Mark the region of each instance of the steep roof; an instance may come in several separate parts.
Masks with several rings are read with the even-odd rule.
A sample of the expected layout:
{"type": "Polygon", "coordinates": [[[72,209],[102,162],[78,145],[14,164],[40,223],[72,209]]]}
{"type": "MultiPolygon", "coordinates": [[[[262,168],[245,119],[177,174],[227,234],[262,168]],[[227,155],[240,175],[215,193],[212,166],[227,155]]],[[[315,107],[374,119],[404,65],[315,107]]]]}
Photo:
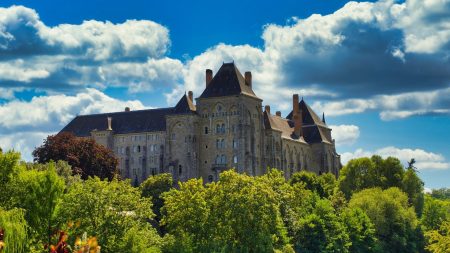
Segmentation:
{"type": "Polygon", "coordinates": [[[196,111],[196,106],[192,103],[194,102],[190,100],[186,94],[179,100],[179,101],[174,108],[174,113],[178,114],[183,113],[192,113],[196,111]]]}
{"type": "Polygon", "coordinates": [[[166,115],[190,113],[195,112],[195,107],[185,94],[180,100],[175,107],[130,111],[85,115],[76,116],[73,120],[62,129],[61,132],[70,132],[79,137],[87,137],[91,135],[91,131],[96,130],[102,131],[107,129],[108,125],[108,117],[112,118],[111,122],[112,128],[115,134],[123,134],[145,132],[162,131],[166,131],[166,115]]]}
{"type": "Polygon", "coordinates": [[[246,83],[244,78],[233,62],[231,63],[224,63],[210,82],[206,88],[201,95],[200,98],[217,97],[236,95],[243,94],[248,95],[253,97],[257,97],[250,86],[246,83]]]}
{"type": "MultiPolygon", "coordinates": [[[[294,130],[294,124],[291,120],[285,119],[279,116],[269,114],[265,110],[264,115],[264,119],[265,127],[269,129],[274,129],[272,130],[280,131],[282,137],[288,139],[292,139],[293,134],[294,130]]],[[[300,138],[295,140],[297,140],[303,142],[305,142],[304,138],[300,136],[300,138]]]]}
{"type": "MultiPolygon", "coordinates": [[[[325,127],[327,127],[326,123],[323,122],[318,115],[314,112],[310,106],[306,104],[303,99],[299,102],[299,108],[302,113],[303,125],[319,125],[325,127]]],[[[286,118],[290,120],[292,120],[292,116],[293,112],[291,111],[286,118]]]]}

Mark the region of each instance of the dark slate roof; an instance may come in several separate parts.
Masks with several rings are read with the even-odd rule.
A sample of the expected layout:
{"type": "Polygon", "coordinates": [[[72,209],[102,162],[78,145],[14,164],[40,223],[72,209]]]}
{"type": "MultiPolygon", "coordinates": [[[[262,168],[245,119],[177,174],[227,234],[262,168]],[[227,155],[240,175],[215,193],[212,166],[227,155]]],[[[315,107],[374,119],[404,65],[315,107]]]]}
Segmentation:
{"type": "Polygon", "coordinates": [[[257,97],[250,86],[246,84],[245,79],[237,68],[234,63],[224,63],[213,78],[201,95],[200,98],[216,97],[229,96],[243,94],[248,95],[253,97],[257,97]]]}
{"type": "Polygon", "coordinates": [[[76,116],[72,121],[61,130],[61,132],[70,132],[79,137],[87,137],[91,135],[91,131],[96,130],[102,131],[107,129],[107,118],[112,117],[111,125],[115,134],[123,134],[145,132],[162,131],[166,131],[166,115],[188,113],[192,113],[192,102],[184,95],[180,100],[175,107],[130,111],[97,114],[76,116]]]}
{"type": "Polygon", "coordinates": [[[179,101],[174,108],[174,112],[175,114],[186,113],[192,113],[196,111],[196,108],[192,101],[190,100],[186,94],[179,100],[179,101]]]}
{"type": "MultiPolygon", "coordinates": [[[[322,126],[327,127],[326,123],[324,123],[316,113],[305,103],[303,99],[299,102],[299,108],[302,112],[303,125],[318,125],[322,126]]],[[[290,120],[292,120],[292,116],[293,112],[291,111],[286,118],[290,120]]]]}

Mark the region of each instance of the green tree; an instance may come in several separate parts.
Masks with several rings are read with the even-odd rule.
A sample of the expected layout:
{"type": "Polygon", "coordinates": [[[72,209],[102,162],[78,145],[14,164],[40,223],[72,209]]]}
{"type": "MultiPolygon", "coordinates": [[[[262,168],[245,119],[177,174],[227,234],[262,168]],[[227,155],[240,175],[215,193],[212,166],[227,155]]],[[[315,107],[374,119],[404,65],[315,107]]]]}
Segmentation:
{"type": "Polygon", "coordinates": [[[330,197],[333,193],[334,189],[336,185],[336,179],[334,175],[330,173],[326,173],[318,176],[315,172],[300,171],[293,174],[289,182],[292,184],[300,183],[304,184],[305,188],[312,191],[317,193],[321,197],[326,198],[330,197]]]}
{"type": "Polygon", "coordinates": [[[8,211],[4,210],[0,208],[0,252],[5,253],[17,253],[26,252],[27,246],[28,246],[27,241],[28,233],[27,228],[27,224],[24,217],[24,210],[20,209],[12,209],[8,211]]]}
{"type": "Polygon", "coordinates": [[[166,225],[170,234],[174,235],[178,242],[177,252],[273,252],[274,248],[282,248],[287,242],[286,231],[282,222],[279,207],[278,195],[267,182],[267,178],[256,178],[231,171],[221,173],[219,182],[204,186],[202,180],[193,179],[181,184],[179,189],[173,189],[163,195],[164,202],[162,223],[166,225]]]}
{"type": "Polygon", "coordinates": [[[44,244],[49,243],[53,232],[54,225],[53,221],[55,216],[55,208],[63,193],[65,186],[63,179],[58,176],[53,163],[50,163],[45,170],[25,170],[20,172],[7,186],[12,190],[11,201],[13,206],[26,210],[25,214],[25,218],[29,226],[32,237],[36,239],[38,243],[44,244]]]}
{"type": "Polygon", "coordinates": [[[161,219],[161,212],[160,210],[164,204],[164,200],[162,198],[162,193],[166,192],[173,188],[173,182],[172,175],[168,173],[165,173],[151,176],[144,181],[140,186],[142,198],[143,197],[151,198],[152,204],[152,208],[155,215],[155,219],[158,223],[161,219]]]}
{"type": "Polygon", "coordinates": [[[74,174],[80,174],[83,179],[87,179],[90,176],[97,176],[103,179],[106,178],[110,180],[117,175],[117,168],[118,162],[112,150],[106,148],[101,145],[96,143],[94,139],[90,138],[78,138],[72,134],[64,132],[53,136],[48,136],[43,145],[37,148],[33,151],[34,161],[40,163],[47,163],[51,161],[58,161],[60,160],[67,161],[73,170],[74,174]]]}
{"type": "Polygon", "coordinates": [[[437,230],[444,221],[450,220],[450,201],[446,201],[434,198],[426,194],[425,198],[425,202],[423,212],[421,219],[421,223],[425,231],[437,230]]]}
{"type": "Polygon", "coordinates": [[[429,252],[436,253],[449,253],[450,251],[450,222],[446,222],[442,224],[438,230],[433,230],[429,232],[426,233],[426,236],[428,244],[427,244],[426,248],[429,252]]]}
{"type": "Polygon", "coordinates": [[[99,243],[102,247],[102,251],[109,252],[128,252],[128,250],[123,248],[126,235],[130,229],[138,227],[152,231],[146,240],[141,242],[146,242],[149,248],[159,248],[160,239],[155,230],[149,227],[148,221],[154,217],[154,215],[151,209],[152,205],[150,199],[142,197],[139,189],[132,187],[128,181],[118,181],[116,178],[111,181],[101,180],[96,177],[76,183],[71,186],[58,204],[58,221],[61,227],[69,223],[73,223],[77,224],[71,231],[72,235],[80,235],[85,232],[90,235],[97,237],[99,243]]]}
{"type": "Polygon", "coordinates": [[[397,188],[390,188],[386,190],[379,188],[374,188],[370,189],[366,189],[354,194],[349,203],[349,208],[353,209],[358,208],[362,209],[368,216],[374,225],[376,231],[376,235],[382,252],[419,252],[421,245],[422,247],[417,218],[413,207],[409,207],[407,195],[397,188]]]}
{"type": "Polygon", "coordinates": [[[343,167],[340,172],[339,182],[339,186],[340,190],[344,193],[347,199],[349,199],[353,193],[372,186],[373,184],[376,165],[370,158],[357,158],[349,161],[346,166],[343,167]]]}
{"type": "Polygon", "coordinates": [[[340,221],[330,201],[325,199],[321,199],[316,202],[311,213],[295,222],[293,227],[294,233],[294,245],[297,252],[349,252],[350,240],[344,226],[340,221]]]}
{"type": "Polygon", "coordinates": [[[374,225],[364,211],[359,208],[346,208],[341,214],[340,218],[344,225],[349,236],[351,244],[348,251],[355,253],[380,252],[377,246],[377,242],[374,225]]]}
{"type": "Polygon", "coordinates": [[[432,196],[433,197],[439,199],[449,199],[450,201],[450,188],[442,188],[440,189],[433,189],[431,194],[432,196]]]}
{"type": "Polygon", "coordinates": [[[402,183],[402,189],[408,196],[409,201],[410,205],[414,206],[417,215],[419,218],[422,214],[424,202],[424,184],[422,180],[418,177],[416,172],[414,168],[413,168],[411,163],[406,171],[403,176],[402,183]]]}
{"type": "Polygon", "coordinates": [[[19,173],[26,169],[20,164],[20,153],[12,152],[14,151],[10,151],[5,153],[0,153],[0,205],[7,208],[12,207],[11,196],[14,192],[10,185],[11,181],[18,176],[19,173]]]}

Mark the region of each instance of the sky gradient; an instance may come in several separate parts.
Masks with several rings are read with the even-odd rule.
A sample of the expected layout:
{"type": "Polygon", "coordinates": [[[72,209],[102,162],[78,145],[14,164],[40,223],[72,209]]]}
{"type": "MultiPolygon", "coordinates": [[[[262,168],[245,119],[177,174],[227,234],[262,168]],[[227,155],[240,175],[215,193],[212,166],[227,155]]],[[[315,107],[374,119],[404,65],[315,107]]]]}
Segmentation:
{"type": "Polygon", "coordinates": [[[325,111],[327,122],[332,128],[337,147],[344,163],[351,158],[375,154],[399,157],[403,163],[412,158],[416,159],[418,168],[427,188],[450,187],[450,0],[425,0],[354,2],[332,0],[272,1],[197,1],[193,3],[174,1],[44,1],[1,1],[0,6],[0,148],[20,150],[25,160],[32,160],[31,152],[47,135],[56,133],[76,115],[123,110],[125,106],[137,109],[172,106],[188,90],[194,90],[194,97],[199,96],[204,87],[204,69],[211,68],[215,73],[222,63],[234,60],[241,72],[252,71],[255,93],[275,110],[281,110],[284,116],[290,112],[292,93],[298,93],[320,114],[325,111]]]}

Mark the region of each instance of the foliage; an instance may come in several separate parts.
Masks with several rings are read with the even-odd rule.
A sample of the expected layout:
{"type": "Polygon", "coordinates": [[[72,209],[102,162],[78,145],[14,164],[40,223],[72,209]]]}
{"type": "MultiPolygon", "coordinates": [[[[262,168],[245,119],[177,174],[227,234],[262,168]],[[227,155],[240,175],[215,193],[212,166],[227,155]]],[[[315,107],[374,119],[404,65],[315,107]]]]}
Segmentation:
{"type": "Polygon", "coordinates": [[[117,173],[117,168],[118,162],[114,155],[113,151],[98,144],[91,138],[76,138],[73,134],[64,132],[52,136],[48,136],[43,145],[37,148],[33,152],[34,160],[39,163],[47,163],[51,161],[58,161],[60,160],[67,161],[73,170],[74,174],[80,174],[83,179],[86,179],[90,176],[97,176],[103,179],[107,177],[110,181],[117,173]]]}
{"type": "Polygon", "coordinates": [[[167,225],[168,231],[179,239],[177,247],[179,252],[273,252],[273,248],[286,244],[286,233],[281,220],[277,198],[277,193],[267,184],[265,179],[255,178],[232,171],[226,171],[221,174],[220,181],[204,186],[202,180],[194,179],[179,184],[180,189],[173,189],[162,195],[165,201],[162,223],[167,225]]]}
{"type": "Polygon", "coordinates": [[[9,183],[8,187],[12,190],[11,201],[12,206],[26,210],[25,218],[35,239],[39,242],[48,243],[51,236],[56,205],[63,193],[65,187],[63,179],[58,176],[53,163],[47,165],[46,170],[26,170],[22,171],[9,183]]]}
{"type": "MultiPolygon", "coordinates": [[[[149,224],[147,223],[154,215],[151,209],[152,205],[150,199],[141,197],[139,189],[132,187],[128,181],[118,181],[116,178],[109,182],[96,177],[90,178],[85,181],[76,183],[72,185],[59,203],[57,213],[60,226],[74,221],[77,225],[73,230],[73,234],[81,234],[85,232],[96,237],[102,247],[102,251],[109,252],[123,252],[121,240],[122,241],[128,230],[134,227],[142,227],[143,229],[149,224]]],[[[156,235],[147,239],[152,242],[159,242],[160,238],[156,235]]]]}
{"type": "Polygon", "coordinates": [[[303,183],[306,189],[310,190],[317,193],[320,197],[329,198],[333,193],[334,189],[336,185],[336,180],[334,175],[330,173],[326,173],[319,176],[313,172],[301,171],[293,174],[290,180],[290,184],[303,183]]]}
{"type": "Polygon", "coordinates": [[[412,159],[409,163],[409,167],[405,170],[397,158],[389,157],[385,159],[375,155],[370,158],[361,158],[350,160],[340,173],[340,177],[338,182],[339,188],[349,200],[353,193],[366,189],[378,187],[382,189],[387,189],[391,187],[396,187],[404,191],[408,196],[408,200],[410,205],[414,206],[417,215],[420,217],[422,212],[424,199],[423,190],[423,183],[417,175],[414,165],[414,160],[412,159]]]}
{"type": "Polygon", "coordinates": [[[424,188],[424,184],[422,180],[417,176],[416,171],[412,168],[408,168],[404,174],[402,181],[402,188],[401,188],[408,196],[409,204],[413,206],[414,206],[417,215],[420,217],[422,214],[424,203],[424,193],[423,195],[424,188]]]}
{"type": "Polygon", "coordinates": [[[372,188],[355,193],[349,203],[349,208],[353,209],[360,208],[366,213],[373,223],[376,231],[376,235],[380,245],[382,252],[418,252],[420,245],[420,239],[417,234],[419,229],[416,215],[413,208],[409,207],[407,195],[397,188],[390,188],[386,190],[379,188],[372,188]]]}
{"type": "Polygon", "coordinates": [[[446,253],[450,252],[450,221],[444,223],[440,226],[439,230],[434,230],[426,233],[428,244],[426,247],[427,250],[434,253],[446,253]]]}
{"type": "Polygon", "coordinates": [[[426,195],[425,198],[425,203],[423,213],[421,219],[421,223],[425,231],[433,230],[437,230],[444,221],[450,220],[450,201],[446,201],[438,199],[433,198],[432,196],[426,195]]]}
{"type": "Polygon", "coordinates": [[[10,151],[5,153],[0,152],[0,206],[7,207],[11,207],[12,203],[11,202],[11,194],[13,194],[13,190],[10,186],[11,181],[18,176],[19,173],[25,169],[19,162],[20,160],[20,154],[15,152],[10,151]]]}
{"type": "Polygon", "coordinates": [[[450,188],[442,188],[438,189],[433,189],[431,195],[433,198],[442,199],[446,199],[450,200],[450,188]]]}
{"type": "Polygon", "coordinates": [[[27,247],[27,234],[28,236],[27,225],[24,216],[24,210],[20,209],[14,209],[7,211],[0,209],[0,253],[19,253],[24,252],[27,247]]]}
{"type": "Polygon", "coordinates": [[[349,237],[351,244],[348,251],[356,253],[378,252],[377,245],[377,240],[375,234],[375,229],[373,223],[367,215],[362,209],[358,208],[346,208],[341,214],[340,218],[344,225],[349,237]]]}
{"type": "Polygon", "coordinates": [[[333,208],[330,201],[325,199],[321,199],[316,202],[312,212],[303,217],[294,223],[294,244],[297,252],[349,252],[348,249],[351,243],[343,225],[340,221],[333,208]]]}
{"type": "Polygon", "coordinates": [[[155,215],[155,219],[159,222],[161,219],[161,214],[160,210],[164,204],[162,197],[161,198],[162,193],[169,191],[173,186],[173,182],[172,175],[168,173],[165,173],[151,176],[144,181],[140,186],[141,192],[142,197],[146,197],[151,198],[152,204],[152,209],[155,215]]]}

